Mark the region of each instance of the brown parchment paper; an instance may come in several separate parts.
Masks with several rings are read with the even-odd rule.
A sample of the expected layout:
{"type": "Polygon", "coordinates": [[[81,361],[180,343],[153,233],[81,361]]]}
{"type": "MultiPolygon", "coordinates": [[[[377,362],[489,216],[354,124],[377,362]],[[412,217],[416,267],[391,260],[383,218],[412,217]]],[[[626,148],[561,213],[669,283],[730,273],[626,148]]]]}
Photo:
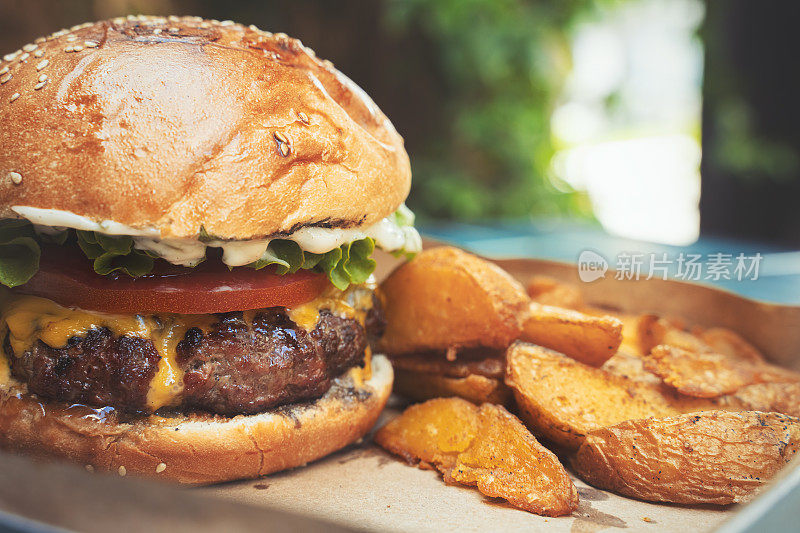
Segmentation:
{"type": "MultiPolygon", "coordinates": [[[[579,509],[571,517],[545,518],[512,508],[497,500],[488,499],[472,488],[445,485],[438,473],[409,466],[375,446],[367,439],[361,443],[301,469],[258,480],[200,489],[205,493],[237,501],[318,517],[352,528],[382,531],[542,531],[583,533],[619,529],[627,531],[706,531],[714,529],[741,507],[684,507],[641,502],[593,488],[575,478],[581,501],[579,509]]],[[[708,287],[681,282],[657,280],[615,281],[613,271],[606,272],[606,278],[590,283],[580,283],[575,266],[542,260],[512,259],[495,261],[523,282],[533,275],[546,275],[581,286],[589,302],[622,311],[655,312],[682,317],[693,323],[731,327],[762,349],[775,361],[797,367],[800,343],[800,308],[759,303],[708,287]]],[[[394,398],[377,426],[399,413],[402,407],[400,399],[394,398]]],[[[382,256],[377,274],[382,277],[397,264],[392,258],[382,256]]]]}

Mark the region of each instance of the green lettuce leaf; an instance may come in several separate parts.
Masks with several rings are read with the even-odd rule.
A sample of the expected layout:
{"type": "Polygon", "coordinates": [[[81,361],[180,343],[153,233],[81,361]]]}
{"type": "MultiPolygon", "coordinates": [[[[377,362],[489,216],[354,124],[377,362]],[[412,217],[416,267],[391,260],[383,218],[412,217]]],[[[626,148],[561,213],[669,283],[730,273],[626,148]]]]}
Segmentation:
{"type": "Polygon", "coordinates": [[[98,274],[107,275],[118,270],[132,277],[139,277],[147,274],[152,270],[154,263],[154,258],[149,254],[133,248],[133,239],[128,236],[110,236],[94,232],[77,230],[77,241],[79,246],[88,258],[93,260],[93,268],[98,274]]]}
{"type": "Polygon", "coordinates": [[[374,239],[366,238],[345,244],[324,254],[316,254],[308,252],[304,252],[296,242],[288,240],[273,240],[268,247],[264,255],[257,261],[246,266],[258,269],[271,265],[276,265],[275,270],[278,274],[293,273],[300,269],[317,271],[326,274],[333,285],[342,290],[346,289],[351,284],[363,284],[374,270],[376,265],[375,261],[371,257],[375,247],[374,239]]]}
{"type": "Polygon", "coordinates": [[[38,270],[41,251],[32,225],[26,221],[9,219],[0,221],[0,283],[8,287],[13,287],[21,285],[29,281],[38,270]]]}

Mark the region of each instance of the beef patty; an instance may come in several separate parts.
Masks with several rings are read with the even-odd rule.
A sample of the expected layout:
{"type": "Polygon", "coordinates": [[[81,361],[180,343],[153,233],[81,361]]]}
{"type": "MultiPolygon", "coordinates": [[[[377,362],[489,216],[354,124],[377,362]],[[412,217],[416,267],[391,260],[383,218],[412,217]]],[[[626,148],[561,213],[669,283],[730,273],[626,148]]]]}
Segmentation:
{"type": "MultiPolygon", "coordinates": [[[[240,312],[222,314],[206,333],[198,328],[190,328],[176,347],[178,363],[184,373],[184,387],[178,407],[196,408],[223,415],[252,414],[279,405],[318,398],[329,389],[333,379],[355,365],[362,363],[368,337],[380,335],[384,322],[380,306],[375,306],[368,312],[365,329],[357,320],[335,316],[330,311],[322,310],[315,328],[307,331],[291,321],[285,308],[278,307],[262,310],[248,323],[240,312]]],[[[20,356],[15,356],[7,337],[3,346],[12,363],[12,375],[28,384],[29,391],[47,399],[98,406],[111,406],[126,412],[148,412],[147,395],[150,383],[158,369],[159,356],[151,340],[128,336],[116,337],[106,328],[92,329],[84,336],[71,338],[64,348],[53,348],[40,341],[20,356]]]]}

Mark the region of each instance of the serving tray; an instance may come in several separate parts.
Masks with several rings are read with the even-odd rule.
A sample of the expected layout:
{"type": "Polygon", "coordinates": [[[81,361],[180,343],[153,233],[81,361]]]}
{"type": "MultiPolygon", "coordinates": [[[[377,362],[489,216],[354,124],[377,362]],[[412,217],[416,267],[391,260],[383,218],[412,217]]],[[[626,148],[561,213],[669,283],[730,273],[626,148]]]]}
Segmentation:
{"type": "MultiPolygon", "coordinates": [[[[375,446],[368,437],[361,442],[306,467],[260,479],[192,489],[181,488],[111,475],[91,474],[74,465],[48,464],[0,453],[0,525],[18,531],[31,531],[49,525],[85,531],[138,530],[202,531],[221,530],[321,531],[358,530],[395,531],[514,531],[591,532],[624,528],[627,532],[642,531],[759,531],[768,524],[790,526],[800,495],[800,463],[796,460],[785,468],[779,478],[752,504],[727,507],[685,507],[640,502],[590,487],[576,478],[581,504],[571,517],[545,518],[512,508],[499,500],[487,498],[474,489],[444,484],[437,473],[409,466],[375,446]]],[[[684,318],[693,324],[726,326],[738,331],[777,363],[800,369],[800,308],[761,303],[713,288],[683,282],[655,280],[617,281],[610,272],[604,279],[580,285],[590,303],[627,312],[654,312],[684,318]]],[[[574,265],[530,259],[510,259],[496,262],[522,281],[536,274],[580,284],[574,265]]],[[[379,278],[392,269],[397,260],[387,255],[379,255],[379,278]]],[[[403,406],[400,398],[393,398],[381,421],[396,415],[403,406]]]]}

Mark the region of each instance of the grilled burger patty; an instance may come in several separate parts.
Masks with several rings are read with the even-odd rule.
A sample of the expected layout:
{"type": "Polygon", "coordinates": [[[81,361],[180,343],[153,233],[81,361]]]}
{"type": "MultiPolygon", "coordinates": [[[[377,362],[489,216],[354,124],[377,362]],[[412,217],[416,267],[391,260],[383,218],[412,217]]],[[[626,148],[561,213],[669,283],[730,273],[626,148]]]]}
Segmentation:
{"type": "MultiPolygon", "coordinates": [[[[348,369],[362,362],[368,339],[380,336],[384,325],[381,309],[378,304],[367,312],[366,328],[353,318],[341,318],[323,309],[313,330],[307,331],[292,321],[285,308],[276,307],[259,311],[248,323],[240,312],[217,314],[218,321],[205,333],[199,328],[190,328],[176,347],[177,360],[184,374],[184,386],[178,407],[194,408],[225,415],[252,414],[275,406],[321,397],[330,387],[333,379],[348,369]]],[[[5,353],[9,355],[13,376],[27,383],[29,391],[43,398],[95,406],[111,406],[126,412],[148,412],[147,397],[150,384],[157,371],[160,357],[151,340],[129,336],[114,336],[108,328],[91,329],[85,336],[71,338],[64,348],[53,348],[39,340],[22,355],[16,356],[7,337],[4,342],[5,353]]]]}

